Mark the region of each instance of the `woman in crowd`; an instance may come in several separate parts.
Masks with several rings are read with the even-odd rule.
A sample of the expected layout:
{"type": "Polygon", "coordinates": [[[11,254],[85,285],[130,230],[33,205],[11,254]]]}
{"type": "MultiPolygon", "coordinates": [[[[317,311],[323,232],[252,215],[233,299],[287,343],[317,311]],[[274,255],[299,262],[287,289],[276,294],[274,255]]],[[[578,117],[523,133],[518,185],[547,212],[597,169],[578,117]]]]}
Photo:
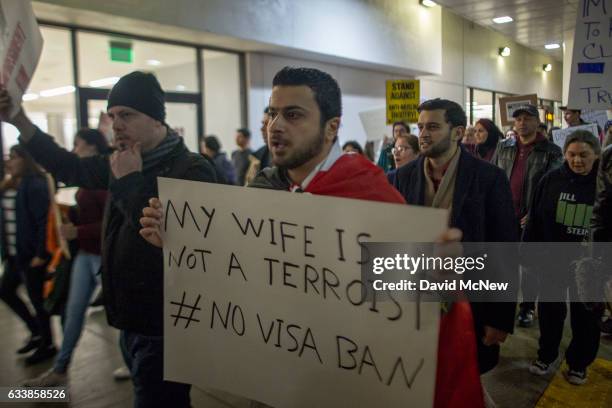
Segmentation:
{"type": "Polygon", "coordinates": [[[392,150],[395,168],[387,173],[388,179],[392,186],[398,169],[415,159],[416,159],[420,151],[419,146],[418,139],[415,135],[409,134],[402,134],[397,137],[395,144],[392,150]]]}
{"type": "Polygon", "coordinates": [[[475,133],[475,127],[473,126],[468,126],[465,131],[463,138],[461,139],[461,143],[465,145],[469,145],[473,146],[476,144],[475,133]]]}
{"type": "Polygon", "coordinates": [[[357,153],[362,155],[365,153],[364,152],[361,146],[357,141],[351,140],[352,141],[347,141],[342,147],[343,152],[346,153],[357,153]]]}
{"type": "Polygon", "coordinates": [[[474,155],[488,162],[490,162],[496,150],[498,142],[503,139],[503,134],[493,121],[483,118],[477,121],[475,127],[475,135],[474,135],[476,146],[474,153],[474,155]]]}
{"type": "Polygon", "coordinates": [[[36,350],[24,360],[27,365],[39,363],[55,355],[57,351],[53,344],[50,317],[44,307],[43,290],[46,274],[46,266],[50,257],[46,248],[46,237],[47,219],[50,201],[47,179],[32,158],[20,145],[11,146],[6,168],[10,179],[3,184],[11,184],[17,191],[15,200],[16,238],[16,254],[13,267],[8,269],[2,285],[2,297],[26,324],[32,333],[30,339],[17,353],[23,354],[36,350]],[[15,293],[19,282],[19,273],[23,277],[29,298],[36,313],[33,319],[25,306],[15,293]]]}
{"type": "MultiPolygon", "coordinates": [[[[101,262],[101,226],[107,194],[106,190],[89,190],[81,188],[76,193],[77,208],[74,222],[63,224],[60,229],[61,235],[67,240],[77,240],[79,249],[73,262],[70,280],[70,288],[64,316],[63,339],[60,351],[52,368],[38,377],[24,382],[25,386],[42,387],[61,386],[67,384],[67,372],[74,350],[81,335],[84,323],[85,315],[93,294],[100,281],[99,271],[101,262]]],[[[100,131],[92,129],[82,129],[75,135],[73,152],[81,158],[91,157],[108,153],[109,147],[106,138],[100,131]]]]}
{"type": "Polygon", "coordinates": [[[221,144],[215,135],[210,135],[203,138],[203,145],[202,149],[205,156],[209,158],[214,166],[220,183],[225,184],[235,185],[237,181],[236,172],[231,162],[227,158],[225,153],[221,152],[221,144]]]}
{"type": "MultiPolygon", "coordinates": [[[[562,166],[549,172],[542,178],[535,191],[533,203],[523,237],[525,242],[581,242],[588,236],[590,219],[595,199],[597,168],[597,161],[601,151],[599,140],[589,132],[579,129],[568,136],[563,148],[565,161],[562,166]],[[583,216],[568,216],[570,206],[583,216]]],[[[538,357],[528,369],[532,374],[545,375],[551,371],[558,357],[565,319],[567,312],[565,296],[569,287],[571,299],[576,299],[577,287],[570,271],[571,255],[567,256],[567,261],[562,259],[562,264],[568,266],[563,270],[550,271],[549,256],[537,249],[529,261],[541,271],[540,279],[546,290],[540,294],[540,300],[538,304],[540,333],[538,357]]],[[[582,302],[570,302],[572,339],[565,355],[569,368],[566,377],[567,381],[576,385],[585,384],[587,376],[587,367],[594,361],[598,350],[600,333],[598,323],[598,316],[585,308],[582,302]]],[[[553,251],[557,261],[567,252],[553,251]]]]}
{"type": "Polygon", "coordinates": [[[392,150],[394,147],[398,137],[402,135],[406,135],[410,134],[410,130],[408,125],[403,122],[395,122],[392,126],[393,139],[389,142],[385,136],[385,138],[377,164],[380,167],[386,172],[394,169],[394,162],[392,150]]]}

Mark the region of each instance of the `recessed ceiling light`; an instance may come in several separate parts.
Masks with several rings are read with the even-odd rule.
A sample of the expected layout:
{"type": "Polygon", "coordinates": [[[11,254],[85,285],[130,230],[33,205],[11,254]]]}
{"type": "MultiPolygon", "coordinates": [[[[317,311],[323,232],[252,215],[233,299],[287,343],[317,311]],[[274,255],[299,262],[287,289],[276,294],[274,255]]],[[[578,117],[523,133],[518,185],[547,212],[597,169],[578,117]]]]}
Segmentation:
{"type": "Polygon", "coordinates": [[[550,50],[552,49],[556,49],[560,48],[560,44],[556,43],[550,43],[552,44],[547,44],[546,43],[545,48],[550,50]]]}
{"type": "Polygon", "coordinates": [[[420,0],[420,4],[426,7],[434,7],[438,4],[431,0],[420,0]]]}
{"type": "Polygon", "coordinates": [[[25,101],[30,101],[35,100],[39,98],[39,95],[35,93],[26,93],[22,96],[22,100],[25,101]]]}
{"type": "Polygon", "coordinates": [[[502,24],[511,22],[514,20],[509,16],[503,16],[501,17],[493,18],[493,22],[497,24],[502,24]]]}
{"type": "Polygon", "coordinates": [[[96,80],[94,80],[89,82],[89,86],[94,87],[101,87],[110,85],[114,85],[119,79],[119,77],[115,76],[111,77],[103,78],[96,80]]]}
{"type": "Polygon", "coordinates": [[[63,87],[55,88],[47,90],[42,91],[40,92],[40,96],[45,97],[50,97],[62,95],[70,93],[72,93],[76,90],[74,86],[65,86],[63,87]]]}
{"type": "Polygon", "coordinates": [[[176,86],[176,90],[179,91],[185,91],[186,88],[185,85],[180,84],[176,86]]]}
{"type": "Polygon", "coordinates": [[[509,47],[506,46],[504,47],[499,48],[499,55],[503,57],[506,57],[511,55],[511,51],[509,47]]]}
{"type": "Polygon", "coordinates": [[[150,59],[146,61],[147,64],[153,66],[157,66],[161,65],[161,61],[154,59],[150,59]]]}
{"type": "Polygon", "coordinates": [[[548,63],[550,64],[544,64],[542,69],[544,70],[542,71],[548,72],[552,71],[552,64],[548,63]]]}

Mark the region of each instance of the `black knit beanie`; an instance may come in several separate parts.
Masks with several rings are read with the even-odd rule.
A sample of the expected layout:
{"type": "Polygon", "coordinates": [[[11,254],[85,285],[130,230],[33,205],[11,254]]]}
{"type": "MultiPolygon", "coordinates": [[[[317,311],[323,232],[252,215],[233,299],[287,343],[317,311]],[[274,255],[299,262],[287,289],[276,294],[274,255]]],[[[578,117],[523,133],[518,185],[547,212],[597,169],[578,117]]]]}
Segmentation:
{"type": "Polygon", "coordinates": [[[145,114],[154,119],[163,123],[165,120],[165,95],[156,77],[152,74],[139,71],[135,71],[122,77],[113,87],[109,93],[108,98],[107,110],[114,106],[127,106],[145,114]]]}

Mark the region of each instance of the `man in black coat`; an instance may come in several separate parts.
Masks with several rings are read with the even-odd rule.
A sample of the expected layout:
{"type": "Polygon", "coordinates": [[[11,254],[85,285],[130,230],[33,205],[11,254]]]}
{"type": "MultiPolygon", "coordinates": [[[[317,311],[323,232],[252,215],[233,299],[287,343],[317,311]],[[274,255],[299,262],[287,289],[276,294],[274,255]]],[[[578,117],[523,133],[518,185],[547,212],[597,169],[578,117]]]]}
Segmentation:
{"type": "MultiPolygon", "coordinates": [[[[449,100],[433,99],[419,105],[419,145],[422,153],[418,159],[400,168],[395,179],[395,186],[404,197],[408,204],[450,209],[450,226],[462,230],[464,242],[516,242],[518,237],[510,187],[503,170],[473,156],[461,148],[459,144],[466,127],[466,115],[461,106],[449,100]]],[[[479,366],[482,374],[497,365],[499,355],[499,346],[513,330],[515,303],[511,302],[483,303],[471,302],[477,339],[479,366]]]]}
{"type": "Polygon", "coordinates": [[[107,107],[113,126],[115,152],[110,156],[96,156],[82,159],[58,146],[51,137],[32,124],[21,107],[14,117],[8,117],[14,105],[6,90],[0,87],[0,119],[12,123],[20,132],[20,142],[36,160],[59,180],[69,185],[92,189],[108,189],[110,193],[103,221],[102,264],[101,268],[104,302],[109,323],[120,330],[121,347],[134,383],[135,407],[190,407],[190,385],[163,381],[163,251],[150,245],[139,235],[141,213],[149,198],[158,195],[157,176],[200,181],[216,182],[216,176],[213,168],[201,155],[189,152],[182,140],[165,122],[165,97],[157,79],[151,74],[136,71],[122,77],[109,93],[107,107]]]}

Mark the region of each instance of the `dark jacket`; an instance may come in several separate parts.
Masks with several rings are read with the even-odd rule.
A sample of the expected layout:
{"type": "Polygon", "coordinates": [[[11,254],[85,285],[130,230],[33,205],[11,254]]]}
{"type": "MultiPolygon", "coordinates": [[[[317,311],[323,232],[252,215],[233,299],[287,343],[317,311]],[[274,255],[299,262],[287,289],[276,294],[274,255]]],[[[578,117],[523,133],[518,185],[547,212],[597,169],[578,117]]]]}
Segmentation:
{"type": "Polygon", "coordinates": [[[218,153],[212,158],[215,168],[216,174],[221,175],[225,181],[223,184],[235,185],[237,180],[236,179],[236,173],[234,168],[231,162],[227,158],[225,153],[218,153]]]}
{"type": "Polygon", "coordinates": [[[17,262],[20,268],[27,268],[32,258],[36,256],[44,259],[49,257],[46,247],[46,236],[47,220],[49,209],[50,199],[47,181],[43,176],[37,175],[30,175],[22,178],[17,190],[15,206],[16,212],[16,234],[17,262]]]}
{"type": "Polygon", "coordinates": [[[157,177],[165,177],[199,181],[216,182],[213,166],[198,154],[190,152],[181,142],[155,166],[143,172],[134,172],[119,179],[113,178],[107,156],[98,156],[81,159],[56,145],[50,136],[37,129],[33,137],[25,146],[35,159],[56,177],[56,179],[70,185],[91,189],[109,189],[110,196],[105,209],[103,224],[102,263],[102,279],[105,307],[109,323],[119,329],[132,331],[145,335],[163,335],[163,251],[147,243],[139,234],[142,210],[147,204],[149,198],[158,196],[157,177]]]}
{"type": "MultiPolygon", "coordinates": [[[[527,160],[527,164],[522,191],[521,207],[519,213],[524,215],[528,213],[528,207],[533,198],[533,192],[542,176],[552,169],[560,166],[563,160],[563,155],[561,149],[555,144],[547,140],[543,140],[535,145],[527,160]]],[[[507,138],[499,143],[495,155],[490,162],[504,170],[509,181],[511,176],[517,151],[517,141],[513,138],[507,138]]]]}
{"type": "Polygon", "coordinates": [[[271,166],[271,162],[269,149],[267,145],[264,145],[254,152],[253,154],[260,162],[260,169],[263,169],[271,166]]]}
{"type": "MultiPolygon", "coordinates": [[[[463,242],[516,242],[518,238],[517,223],[513,208],[509,182],[502,170],[473,156],[465,150],[461,149],[457,173],[449,225],[463,231],[463,242]]],[[[477,303],[471,302],[477,338],[479,364],[481,372],[485,372],[496,366],[499,356],[499,346],[485,346],[480,339],[484,334],[484,326],[490,326],[512,334],[514,325],[515,303],[510,302],[498,303],[477,303]]],[[[404,197],[407,203],[413,205],[424,205],[426,181],[424,171],[424,157],[420,155],[417,159],[398,169],[394,185],[404,197]]],[[[510,272],[518,274],[518,270],[510,272]]]]}
{"type": "Polygon", "coordinates": [[[593,210],[593,216],[591,220],[591,240],[598,242],[612,242],[612,146],[608,146],[602,154],[596,182],[596,198],[593,210]]]}
{"type": "Polygon", "coordinates": [[[79,189],[76,194],[76,199],[77,205],[74,223],[77,229],[78,248],[91,254],[100,254],[102,231],[102,221],[104,213],[105,204],[108,197],[108,192],[104,190],[97,190],[79,189]]]}

